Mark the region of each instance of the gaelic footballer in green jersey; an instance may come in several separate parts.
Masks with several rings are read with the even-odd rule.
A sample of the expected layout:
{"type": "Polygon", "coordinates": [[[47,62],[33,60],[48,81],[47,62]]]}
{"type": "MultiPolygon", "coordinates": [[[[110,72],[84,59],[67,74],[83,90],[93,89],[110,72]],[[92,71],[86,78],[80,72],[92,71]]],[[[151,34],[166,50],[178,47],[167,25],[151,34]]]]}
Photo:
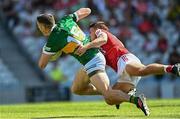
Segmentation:
{"type": "MultiPolygon", "coordinates": [[[[69,54],[76,58],[80,63],[84,65],[86,70],[88,74],[91,73],[96,70],[103,70],[104,72],[105,66],[105,61],[103,55],[101,55],[101,54],[97,48],[93,48],[86,51],[83,55],[79,56],[80,55],[75,54],[75,52],[78,47],[78,46],[87,44],[90,40],[82,31],[76,23],[76,22],[78,19],[78,18],[75,12],[74,14],[72,14],[65,16],[58,21],[56,25],[55,23],[51,29],[51,33],[49,35],[47,42],[43,48],[43,53],[52,55],[53,56],[49,59],[52,60],[56,60],[61,54],[63,52],[67,54],[69,54]],[[98,56],[102,58],[98,59],[96,57],[98,56]],[[93,58],[97,60],[95,61],[94,62],[93,58]],[[102,60],[103,61],[98,61],[100,60],[102,60]],[[98,65],[99,67],[99,68],[97,67],[98,65]]],[[[37,19],[45,17],[41,15],[37,19]]]]}

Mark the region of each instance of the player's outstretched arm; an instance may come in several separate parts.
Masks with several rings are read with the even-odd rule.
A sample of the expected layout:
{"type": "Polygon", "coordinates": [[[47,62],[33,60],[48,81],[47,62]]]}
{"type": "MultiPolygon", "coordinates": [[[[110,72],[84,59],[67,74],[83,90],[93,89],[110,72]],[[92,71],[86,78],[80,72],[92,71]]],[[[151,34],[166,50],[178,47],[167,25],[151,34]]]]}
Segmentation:
{"type": "Polygon", "coordinates": [[[98,48],[105,44],[106,44],[107,40],[108,40],[107,35],[106,33],[102,32],[96,36],[98,37],[87,44],[84,46],[88,49],[95,48],[98,48]]]}
{"type": "Polygon", "coordinates": [[[52,55],[48,54],[46,54],[42,53],[40,59],[39,58],[39,63],[38,64],[39,68],[44,69],[48,63],[50,58],[51,58],[52,55]]]}
{"type": "Polygon", "coordinates": [[[79,46],[79,47],[75,52],[75,54],[80,55],[80,56],[84,54],[86,51],[87,50],[93,48],[98,48],[107,43],[108,38],[106,33],[102,32],[101,33],[101,29],[99,32],[99,29],[96,33],[97,38],[95,39],[83,46],[79,46]]]}
{"type": "Polygon", "coordinates": [[[77,22],[82,19],[86,17],[91,13],[91,9],[89,8],[81,8],[75,12],[77,16],[78,20],[77,18],[77,22]]]}

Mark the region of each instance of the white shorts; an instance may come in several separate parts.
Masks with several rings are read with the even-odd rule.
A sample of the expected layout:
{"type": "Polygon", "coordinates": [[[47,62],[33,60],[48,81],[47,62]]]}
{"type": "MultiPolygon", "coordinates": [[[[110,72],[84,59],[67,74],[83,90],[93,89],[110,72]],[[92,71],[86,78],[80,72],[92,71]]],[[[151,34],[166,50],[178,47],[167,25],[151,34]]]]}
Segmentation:
{"type": "Polygon", "coordinates": [[[104,56],[100,51],[94,58],[87,63],[84,67],[87,73],[88,74],[92,73],[94,71],[98,70],[105,71],[106,61],[104,56]]]}
{"type": "Polygon", "coordinates": [[[117,82],[124,83],[129,83],[135,85],[133,86],[137,86],[138,83],[141,78],[140,76],[131,76],[127,73],[125,69],[127,63],[128,64],[132,62],[142,63],[141,62],[135,55],[134,55],[130,53],[128,54],[126,54],[120,57],[117,64],[118,68],[118,74],[120,77],[117,82]]]}

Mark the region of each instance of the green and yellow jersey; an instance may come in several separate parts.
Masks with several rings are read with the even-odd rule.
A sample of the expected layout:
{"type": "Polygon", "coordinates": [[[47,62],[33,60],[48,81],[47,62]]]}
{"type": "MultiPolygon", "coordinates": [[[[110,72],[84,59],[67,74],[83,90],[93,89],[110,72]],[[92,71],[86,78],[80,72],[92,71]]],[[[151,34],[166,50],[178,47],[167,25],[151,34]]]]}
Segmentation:
{"type": "Polygon", "coordinates": [[[79,27],[76,22],[77,18],[76,14],[71,14],[67,16],[64,16],[61,20],[57,22],[56,26],[54,26],[49,37],[47,42],[43,49],[43,53],[48,54],[54,54],[53,59],[57,59],[61,54],[63,52],[67,54],[69,54],[76,58],[78,61],[84,65],[88,62],[99,52],[97,48],[87,50],[82,56],[77,56],[79,55],[74,54],[75,50],[77,49],[79,45],[84,45],[90,42],[90,38],[86,36],[82,30],[79,27]]]}

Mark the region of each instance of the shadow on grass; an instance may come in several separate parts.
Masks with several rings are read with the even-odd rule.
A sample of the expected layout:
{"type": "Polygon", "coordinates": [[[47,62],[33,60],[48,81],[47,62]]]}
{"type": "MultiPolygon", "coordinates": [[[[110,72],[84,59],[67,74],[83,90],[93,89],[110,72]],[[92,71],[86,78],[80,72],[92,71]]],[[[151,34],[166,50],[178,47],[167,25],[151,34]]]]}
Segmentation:
{"type": "MultiPolygon", "coordinates": [[[[137,118],[135,119],[140,118],[146,117],[147,116],[139,115],[135,115],[131,116],[127,115],[128,116],[114,115],[93,115],[91,116],[61,116],[49,117],[45,117],[31,118],[32,119],[56,119],[60,118],[58,119],[63,118],[99,118],[97,117],[102,118],[100,117],[104,118],[107,117],[105,118],[109,117],[110,118],[111,117],[118,118],[116,117],[121,118],[127,119],[130,118],[137,118]]],[[[165,115],[162,115],[158,116],[152,115],[151,117],[151,115],[148,117],[153,119],[154,118],[159,119],[157,118],[170,119],[171,118],[176,119],[180,119],[180,115],[172,115],[174,116],[170,115],[169,116],[165,115]]]]}
{"type": "Polygon", "coordinates": [[[45,117],[31,118],[32,119],[50,119],[63,118],[91,118],[95,117],[93,118],[98,117],[120,117],[117,115],[95,115],[91,116],[61,116],[49,117],[45,117]]]}

